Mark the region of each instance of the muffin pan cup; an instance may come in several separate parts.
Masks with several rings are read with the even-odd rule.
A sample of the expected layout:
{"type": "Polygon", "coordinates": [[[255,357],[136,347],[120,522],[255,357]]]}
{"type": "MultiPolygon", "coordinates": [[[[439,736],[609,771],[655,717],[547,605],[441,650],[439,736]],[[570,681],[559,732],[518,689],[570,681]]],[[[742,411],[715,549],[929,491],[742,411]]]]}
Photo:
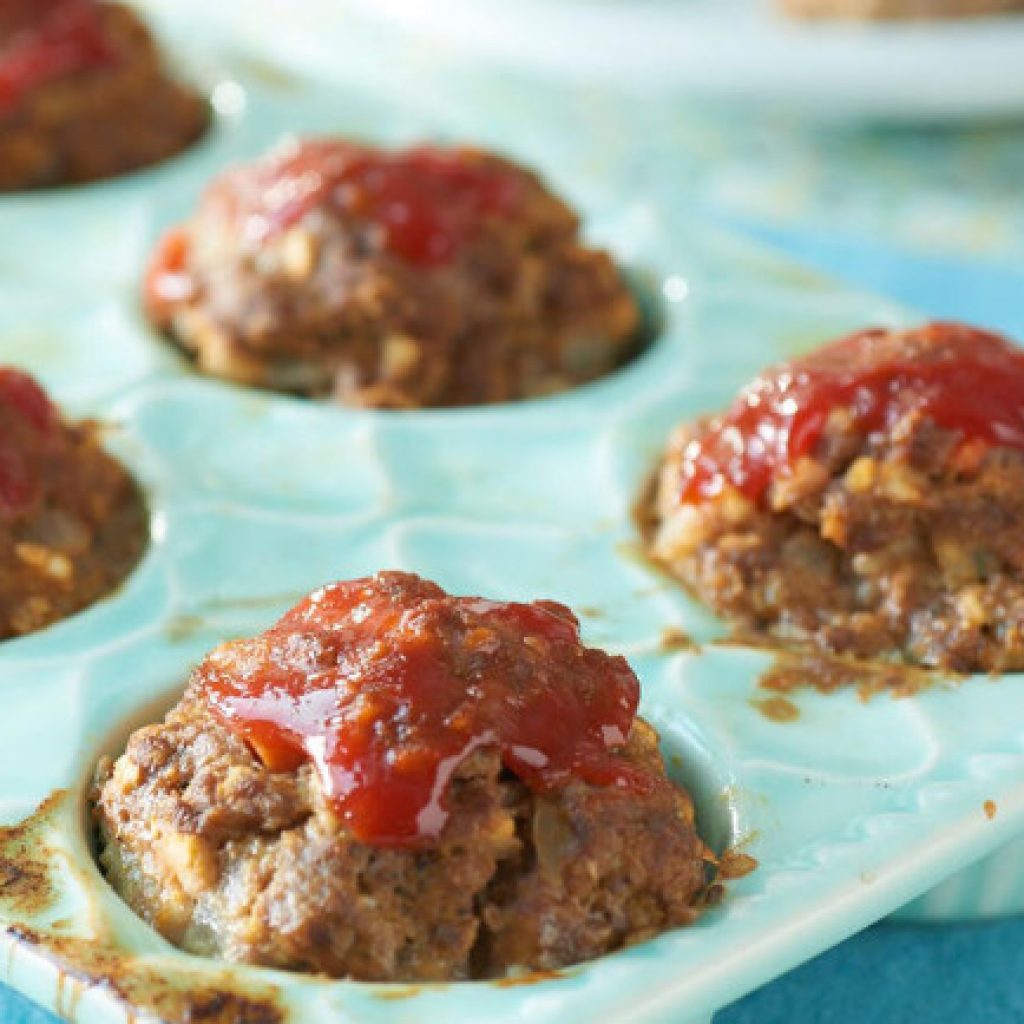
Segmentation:
{"type": "MultiPolygon", "coordinates": [[[[384,142],[446,136],[446,124],[238,48],[210,23],[199,74],[209,76],[220,120],[209,138],[192,152],[158,169],[90,188],[0,199],[5,268],[0,281],[0,359],[36,372],[69,411],[109,423],[109,445],[135,472],[150,500],[153,542],[141,564],[117,595],[46,631],[0,646],[0,978],[71,1019],[90,1024],[139,1019],[386,1024],[423,1021],[706,1023],[715,1010],[926,891],[1024,833],[1024,691],[1016,678],[941,681],[913,698],[796,692],[792,721],[771,720],[758,681],[772,654],[721,643],[725,628],[642,560],[630,509],[670,430],[678,421],[721,406],[761,366],[866,323],[906,323],[909,314],[870,296],[838,290],[690,217],[684,205],[622,193],[590,158],[586,130],[535,164],[582,207],[591,237],[612,247],[657,309],[660,334],[646,354],[603,381],[549,399],[487,408],[395,413],[356,411],[246,390],[195,376],[144,324],[138,306],[138,277],[153,241],[191,208],[204,181],[228,160],[253,157],[286,132],[332,131],[384,142]],[[585,965],[493,982],[385,985],[337,981],[208,961],[177,951],[130,912],[105,882],[93,860],[86,799],[96,759],[119,751],[131,729],[162,714],[180,694],[190,668],[219,640],[260,630],[305,592],[326,581],[384,569],[403,568],[437,580],[447,591],[510,599],[553,598],[577,610],[587,642],[628,656],[643,684],[642,714],[660,730],[669,771],[694,793],[702,835],[718,850],[738,849],[759,863],[691,926],[585,965]]],[[[1019,884],[993,894],[966,896],[956,909],[1017,906],[1019,884]]],[[[183,45],[196,27],[169,14],[167,26],[183,45]]]]}

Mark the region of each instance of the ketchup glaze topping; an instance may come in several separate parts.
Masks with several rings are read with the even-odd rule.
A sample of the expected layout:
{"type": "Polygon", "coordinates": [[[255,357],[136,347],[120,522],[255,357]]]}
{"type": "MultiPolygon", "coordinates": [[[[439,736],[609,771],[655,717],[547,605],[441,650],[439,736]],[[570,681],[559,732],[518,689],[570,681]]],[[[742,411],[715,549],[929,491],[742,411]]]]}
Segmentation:
{"type": "Polygon", "coordinates": [[[212,185],[209,197],[243,222],[243,232],[256,241],[291,227],[313,208],[326,206],[348,216],[371,223],[381,230],[385,249],[411,264],[430,267],[447,263],[477,231],[482,218],[512,216],[520,206],[522,182],[518,173],[504,162],[469,149],[422,146],[389,152],[338,139],[295,140],[259,163],[231,170],[212,185]]]}
{"type": "Polygon", "coordinates": [[[185,229],[175,228],[164,234],[158,243],[146,268],[143,285],[143,295],[147,310],[158,319],[164,319],[176,303],[192,298],[195,293],[195,283],[187,268],[189,243],[185,229]]]}
{"type": "Polygon", "coordinates": [[[0,0],[0,115],[17,107],[31,91],[53,80],[112,63],[116,58],[116,51],[104,31],[100,10],[95,0],[0,0]]]}
{"type": "Polygon", "coordinates": [[[451,597],[433,583],[405,573],[385,572],[369,578],[336,583],[311,594],[260,636],[221,645],[197,668],[193,681],[215,716],[247,741],[267,769],[284,772],[311,761],[335,810],[360,841],[383,846],[422,846],[436,840],[447,821],[447,789],[460,764],[480,747],[497,748],[505,766],[533,790],[546,793],[574,779],[643,793],[661,782],[616,754],[630,732],[639,699],[639,683],[625,660],[581,645],[577,620],[566,607],[552,602],[502,603],[471,597],[451,597]]]}
{"type": "Polygon", "coordinates": [[[1024,451],[1024,352],[999,336],[962,325],[938,323],[907,331],[868,330],[846,337],[794,361],[773,368],[746,386],[727,413],[713,421],[685,447],[682,458],[682,503],[695,503],[719,494],[727,484],[754,501],[761,500],[773,479],[791,474],[796,461],[815,452],[832,409],[843,408],[852,413],[854,428],[862,434],[890,430],[901,417],[915,413],[944,429],[959,432],[961,442],[976,441],[1024,451]]]}
{"type": "Polygon", "coordinates": [[[0,518],[11,518],[27,510],[37,499],[41,485],[39,458],[56,435],[59,419],[56,409],[40,386],[29,376],[13,368],[0,366],[0,518]]]}

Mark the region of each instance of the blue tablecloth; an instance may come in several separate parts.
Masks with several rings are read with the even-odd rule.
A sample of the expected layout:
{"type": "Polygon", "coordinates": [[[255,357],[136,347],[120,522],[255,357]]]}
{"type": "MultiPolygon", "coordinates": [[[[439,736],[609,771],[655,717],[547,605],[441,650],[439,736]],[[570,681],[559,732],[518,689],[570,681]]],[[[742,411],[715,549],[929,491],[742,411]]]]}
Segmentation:
{"type": "Polygon", "coordinates": [[[930,1024],[1005,1024],[1024,1020],[1024,918],[995,923],[952,927],[915,927],[879,924],[727,1009],[716,1018],[716,1024],[840,1024],[923,1022],[930,1024]]]}

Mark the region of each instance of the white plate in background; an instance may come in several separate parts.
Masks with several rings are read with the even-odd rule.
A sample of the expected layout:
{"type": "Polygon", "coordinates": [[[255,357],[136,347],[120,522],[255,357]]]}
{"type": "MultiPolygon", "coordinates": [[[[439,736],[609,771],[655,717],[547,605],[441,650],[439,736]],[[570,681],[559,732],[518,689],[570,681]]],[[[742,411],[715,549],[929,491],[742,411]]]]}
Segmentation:
{"type": "Polygon", "coordinates": [[[775,12],[772,0],[342,0],[320,0],[324,22],[354,9],[485,58],[570,78],[604,81],[647,90],[694,92],[726,97],[785,103],[817,111],[895,118],[1004,116],[1024,112],[1024,15],[933,22],[873,24],[793,22],[775,12]]]}

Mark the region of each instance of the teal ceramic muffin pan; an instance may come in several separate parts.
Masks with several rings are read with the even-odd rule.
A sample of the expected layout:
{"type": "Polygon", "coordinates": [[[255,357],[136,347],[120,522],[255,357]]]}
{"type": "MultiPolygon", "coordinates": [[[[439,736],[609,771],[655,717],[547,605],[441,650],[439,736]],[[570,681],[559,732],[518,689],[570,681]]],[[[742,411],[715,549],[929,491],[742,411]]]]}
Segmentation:
{"type": "MultiPolygon", "coordinates": [[[[116,183],[0,200],[0,358],[37,373],[69,411],[109,423],[109,443],[146,487],[152,516],[152,546],[118,594],[54,628],[1,645],[0,649],[0,979],[82,1024],[145,1020],[317,1024],[654,1022],[705,1023],[716,1009],[910,900],[1024,831],[1024,690],[1016,679],[939,682],[915,698],[862,701],[852,692],[794,694],[798,717],[783,724],[765,716],[758,681],[771,655],[715,642],[725,629],[640,559],[630,508],[672,425],[721,404],[760,366],[862,324],[902,322],[904,313],[869,296],[843,292],[692,220],[682,204],[650,201],[606,184],[584,131],[545,160],[517,149],[584,210],[592,237],[610,246],[637,275],[661,329],[649,352],[609,379],[555,398],[491,408],[409,413],[360,412],[240,389],[197,377],[145,325],[138,310],[138,279],[149,248],[164,228],[190,210],[204,181],[227,161],[259,154],[285,131],[335,131],[387,142],[446,135],[446,121],[316,81],[219,40],[212,26],[194,72],[211,83],[219,121],[207,142],[174,162],[116,183]],[[178,952],[130,912],[104,881],[92,858],[85,798],[95,761],[176,700],[191,666],[218,640],[262,629],[299,596],[326,581],[380,570],[401,567],[435,579],[448,590],[507,599],[554,598],[578,610],[587,642],[627,655],[644,684],[642,713],[660,730],[669,770],[695,794],[702,833],[719,851],[737,847],[759,863],[693,925],[600,960],[550,975],[443,985],[380,985],[333,981],[212,962],[178,952]]],[[[172,22],[170,39],[185,43],[195,24],[172,22]]],[[[1002,907],[1021,895],[1008,890],[992,898],[1002,907]]]]}

